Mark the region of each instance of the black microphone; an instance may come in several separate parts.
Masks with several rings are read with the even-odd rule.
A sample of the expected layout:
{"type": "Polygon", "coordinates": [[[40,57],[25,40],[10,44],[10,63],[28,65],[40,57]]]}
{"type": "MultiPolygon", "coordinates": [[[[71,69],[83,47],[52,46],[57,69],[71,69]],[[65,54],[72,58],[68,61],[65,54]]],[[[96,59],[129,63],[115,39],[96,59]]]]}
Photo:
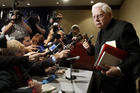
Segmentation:
{"type": "Polygon", "coordinates": [[[88,38],[87,42],[91,42],[89,41],[95,36],[91,35],[90,34],[89,40],[88,38]]]}
{"type": "Polygon", "coordinates": [[[68,58],[66,59],[67,61],[72,60],[79,60],[80,58],[80,56],[77,56],[75,57],[68,58]]]}
{"type": "Polygon", "coordinates": [[[75,45],[77,41],[81,40],[82,38],[82,36],[79,36],[75,39],[77,40],[74,40],[69,44],[74,45],[75,45]]]}
{"type": "Polygon", "coordinates": [[[82,36],[79,36],[75,39],[77,40],[74,40],[69,44],[65,46],[65,49],[70,49],[70,47],[75,45],[77,41],[81,40],[82,38],[82,36]]]}
{"type": "Polygon", "coordinates": [[[57,51],[61,46],[62,48],[62,44],[60,43],[59,43],[56,45],[54,44],[47,49],[49,50],[46,49],[45,51],[47,52],[46,55],[51,54],[55,54],[53,53],[57,52],[57,51]]]}

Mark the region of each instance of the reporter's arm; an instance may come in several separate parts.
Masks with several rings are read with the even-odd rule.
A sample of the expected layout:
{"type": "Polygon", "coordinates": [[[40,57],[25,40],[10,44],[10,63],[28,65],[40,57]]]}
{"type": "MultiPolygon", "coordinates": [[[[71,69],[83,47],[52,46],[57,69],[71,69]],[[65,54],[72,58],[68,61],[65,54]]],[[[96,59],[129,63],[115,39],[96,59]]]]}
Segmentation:
{"type": "Polygon", "coordinates": [[[10,22],[2,28],[2,32],[3,34],[7,34],[10,30],[12,27],[14,23],[15,22],[10,21],[12,22],[10,22]]]}
{"type": "Polygon", "coordinates": [[[39,32],[42,32],[40,33],[45,34],[45,29],[41,28],[37,23],[36,26],[39,32]]]}
{"type": "Polygon", "coordinates": [[[29,58],[28,57],[20,56],[0,56],[0,61],[1,59],[0,63],[0,67],[1,69],[6,67],[7,69],[8,66],[12,66],[18,64],[23,64],[29,61],[29,58]]]}
{"type": "Polygon", "coordinates": [[[22,18],[22,23],[26,30],[31,34],[32,33],[32,29],[25,23],[23,19],[22,18]]]}

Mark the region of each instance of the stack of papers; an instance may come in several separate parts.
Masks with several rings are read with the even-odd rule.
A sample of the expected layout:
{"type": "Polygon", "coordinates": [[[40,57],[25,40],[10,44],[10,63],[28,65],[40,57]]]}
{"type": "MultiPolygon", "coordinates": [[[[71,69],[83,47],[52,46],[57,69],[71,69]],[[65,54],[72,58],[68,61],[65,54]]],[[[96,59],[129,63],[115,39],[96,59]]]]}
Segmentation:
{"type": "Polygon", "coordinates": [[[57,88],[49,84],[44,84],[42,85],[42,89],[41,93],[48,93],[56,89],[57,88]]]}
{"type": "Polygon", "coordinates": [[[116,66],[122,63],[122,59],[125,59],[127,55],[127,53],[123,50],[120,49],[107,44],[103,44],[100,50],[99,55],[94,65],[97,70],[106,69],[108,69],[104,67],[104,65],[115,66],[116,66]]]}

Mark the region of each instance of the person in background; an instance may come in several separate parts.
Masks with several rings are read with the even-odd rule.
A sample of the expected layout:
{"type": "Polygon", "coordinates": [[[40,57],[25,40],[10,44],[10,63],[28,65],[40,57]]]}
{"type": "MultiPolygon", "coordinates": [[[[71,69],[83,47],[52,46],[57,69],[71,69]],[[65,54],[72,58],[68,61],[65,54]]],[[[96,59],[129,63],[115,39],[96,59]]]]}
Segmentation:
{"type": "Polygon", "coordinates": [[[32,30],[32,32],[30,36],[31,36],[31,38],[36,34],[38,33],[44,35],[45,35],[46,31],[44,27],[40,24],[40,16],[36,15],[38,16],[33,16],[29,17],[28,22],[28,23],[32,30]]]}
{"type": "Polygon", "coordinates": [[[23,36],[25,37],[17,40],[19,41],[24,45],[25,49],[26,52],[25,53],[31,52],[36,51],[37,51],[38,47],[37,49],[38,45],[32,45],[32,41],[30,37],[30,35],[25,35],[27,36],[23,36]]]}
{"type": "MultiPolygon", "coordinates": [[[[92,15],[94,23],[96,26],[96,27],[100,29],[96,42],[95,46],[95,50],[94,54],[95,60],[95,62],[97,58],[102,45],[106,43],[104,42],[111,41],[115,41],[116,43],[116,47],[121,49],[127,52],[128,55],[127,56],[123,61],[122,59],[122,63],[116,66],[112,66],[106,65],[104,66],[108,69],[106,70],[102,69],[102,71],[96,70],[96,68],[93,72],[87,93],[136,93],[136,89],[135,80],[137,77],[134,73],[136,73],[135,67],[140,64],[139,62],[140,58],[140,51],[139,40],[135,30],[132,24],[128,22],[115,19],[112,16],[112,10],[109,5],[105,4],[107,3],[98,2],[92,6],[92,15]]],[[[89,50],[90,48],[86,40],[83,44],[83,45],[85,48],[85,49],[89,50]]]]}
{"type": "Polygon", "coordinates": [[[24,36],[24,38],[20,40],[17,41],[19,41],[26,47],[31,45],[32,43],[31,39],[29,35],[25,35],[27,36],[24,36]]]}
{"type": "Polygon", "coordinates": [[[63,27],[61,25],[62,17],[63,17],[61,13],[57,13],[53,15],[49,20],[49,24],[47,25],[47,29],[45,38],[47,38],[47,36],[51,33],[52,29],[54,33],[55,33],[60,30],[64,31],[63,27]]]}
{"type": "Polygon", "coordinates": [[[28,34],[29,36],[32,32],[32,30],[24,21],[23,15],[19,10],[15,10],[9,13],[10,16],[7,24],[3,26],[2,30],[2,34],[6,35],[10,35],[8,36],[11,37],[17,40],[23,38],[24,38],[24,36],[28,34]]]}
{"type": "MultiPolygon", "coordinates": [[[[5,78],[5,81],[7,81],[5,85],[6,85],[7,83],[9,88],[7,90],[11,91],[16,90],[21,87],[28,86],[31,88],[33,87],[36,89],[33,91],[37,91],[35,93],[41,92],[41,84],[39,87],[38,84],[32,81],[31,77],[27,72],[26,74],[26,70],[25,68],[29,66],[29,62],[24,62],[20,63],[11,65],[7,65],[7,67],[2,69],[3,72],[1,73],[5,73],[6,76],[9,76],[5,78]]],[[[11,40],[7,41],[7,48],[4,48],[3,51],[3,56],[19,56],[19,57],[24,55],[24,45],[19,42],[16,40],[11,40]]],[[[5,86],[3,87],[1,87],[1,89],[5,88],[5,86]]],[[[10,62],[13,63],[14,59],[13,61],[10,62]]],[[[3,75],[5,74],[1,75],[1,78],[3,75]]],[[[24,61],[26,61],[25,59],[24,61]]]]}
{"type": "Polygon", "coordinates": [[[74,40],[75,40],[78,35],[80,31],[80,26],[76,24],[74,24],[73,26],[72,24],[71,30],[66,36],[65,38],[66,40],[65,44],[69,44],[70,43],[74,40]]]}

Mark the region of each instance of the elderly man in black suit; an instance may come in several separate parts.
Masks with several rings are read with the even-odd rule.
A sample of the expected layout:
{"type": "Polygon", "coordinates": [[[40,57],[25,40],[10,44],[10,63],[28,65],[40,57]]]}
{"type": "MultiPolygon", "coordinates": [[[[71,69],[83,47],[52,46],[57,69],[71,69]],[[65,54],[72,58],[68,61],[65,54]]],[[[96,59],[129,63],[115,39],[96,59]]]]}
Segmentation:
{"type": "MultiPolygon", "coordinates": [[[[122,64],[120,64],[116,66],[106,66],[108,69],[104,71],[103,70],[101,71],[94,70],[93,73],[87,93],[136,93],[136,89],[135,82],[136,76],[135,78],[134,71],[135,67],[139,64],[140,55],[140,51],[139,40],[136,34],[136,32],[132,24],[128,22],[124,21],[117,20],[113,18],[112,17],[112,11],[110,7],[105,3],[99,2],[92,6],[92,14],[94,23],[96,26],[96,27],[100,29],[95,46],[95,52],[94,54],[95,58],[95,62],[97,58],[102,45],[106,42],[109,41],[115,41],[116,43],[116,47],[126,51],[128,54],[128,55],[125,60],[122,61],[122,64]]],[[[83,44],[83,46],[87,49],[91,49],[86,41],[83,44]]]]}

